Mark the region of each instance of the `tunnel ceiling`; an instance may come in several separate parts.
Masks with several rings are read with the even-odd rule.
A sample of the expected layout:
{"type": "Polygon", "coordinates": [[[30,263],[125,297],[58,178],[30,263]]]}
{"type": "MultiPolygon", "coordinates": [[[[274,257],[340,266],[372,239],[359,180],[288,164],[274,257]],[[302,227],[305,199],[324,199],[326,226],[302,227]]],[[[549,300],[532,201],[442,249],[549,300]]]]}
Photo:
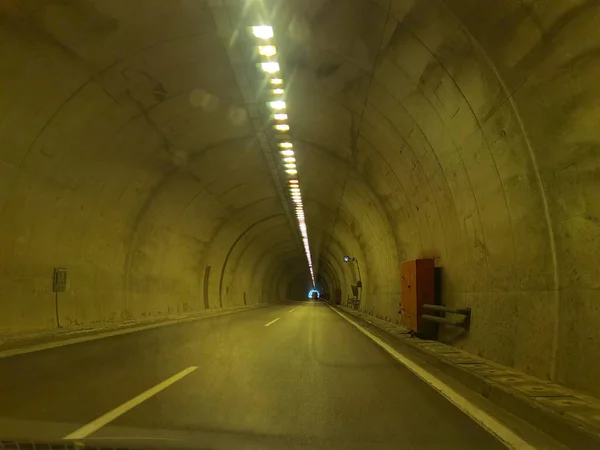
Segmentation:
{"type": "MultiPolygon", "coordinates": [[[[48,270],[68,265],[71,286],[61,303],[72,323],[117,319],[276,299],[286,294],[307,266],[276,153],[269,146],[264,75],[256,68],[255,46],[247,27],[266,22],[274,27],[299,168],[313,258],[318,273],[346,297],[358,277],[354,267],[341,261],[344,254],[356,257],[362,268],[364,310],[396,321],[399,298],[399,260],[433,256],[443,269],[444,302],[484,310],[463,347],[545,377],[566,378],[565,367],[584,364],[585,353],[572,347],[600,318],[600,310],[588,308],[600,299],[599,83],[600,18],[597,0],[529,0],[481,1],[469,0],[144,0],[0,0],[0,218],[4,303],[18,296],[20,303],[7,305],[2,330],[51,326],[53,306],[48,300],[48,270]],[[565,320],[584,323],[577,331],[565,327],[565,320]],[[22,311],[36,310],[31,318],[22,311]]],[[[595,374],[577,380],[585,385],[595,374]]]]}

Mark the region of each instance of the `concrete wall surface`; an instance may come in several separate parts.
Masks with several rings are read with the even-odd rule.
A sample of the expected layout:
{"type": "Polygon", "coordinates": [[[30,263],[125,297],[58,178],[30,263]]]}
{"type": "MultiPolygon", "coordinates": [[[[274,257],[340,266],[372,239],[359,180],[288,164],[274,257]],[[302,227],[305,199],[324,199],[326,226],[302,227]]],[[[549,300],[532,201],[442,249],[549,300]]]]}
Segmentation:
{"type": "Polygon", "coordinates": [[[0,1],[0,333],[56,327],[51,279],[53,267],[68,267],[68,289],[58,297],[60,318],[65,326],[284,299],[310,287],[306,261],[285,192],[285,179],[269,146],[267,92],[248,28],[270,16],[286,86],[286,95],[314,265],[320,284],[330,292],[340,288],[345,301],[358,277],[355,264],[343,263],[344,254],[357,258],[364,287],[360,309],[391,321],[399,321],[400,261],[431,256],[443,270],[443,301],[450,306],[471,306],[474,318],[469,334],[443,329],[442,339],[468,351],[538,376],[600,394],[600,211],[600,0],[312,0],[263,0],[261,10],[245,8],[243,0],[186,2],[94,0],[0,1]]]}

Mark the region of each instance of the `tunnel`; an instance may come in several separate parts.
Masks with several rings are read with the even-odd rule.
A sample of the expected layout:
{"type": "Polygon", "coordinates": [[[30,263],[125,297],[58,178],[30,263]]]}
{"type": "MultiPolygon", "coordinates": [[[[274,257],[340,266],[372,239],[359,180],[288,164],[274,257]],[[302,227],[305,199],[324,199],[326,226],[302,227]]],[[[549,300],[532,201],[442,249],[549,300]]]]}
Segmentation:
{"type": "Polygon", "coordinates": [[[359,313],[395,325],[401,324],[401,261],[430,257],[441,271],[440,294],[444,306],[472,309],[472,320],[468,334],[441,326],[438,340],[454,348],[538,378],[600,396],[600,85],[600,3],[596,0],[253,0],[129,0],[1,0],[0,5],[0,335],[8,338],[150,321],[304,300],[313,287],[324,295],[320,303],[343,304],[360,293],[359,313]],[[272,26],[283,88],[290,130],[285,133],[272,129],[273,88],[256,49],[267,42],[252,33],[254,25],[272,26]],[[292,141],[298,175],[286,173],[280,154],[282,142],[292,141]],[[298,179],[302,195],[302,215],[289,191],[290,179],[298,179]],[[55,269],[66,269],[63,289],[54,293],[55,269]]]}

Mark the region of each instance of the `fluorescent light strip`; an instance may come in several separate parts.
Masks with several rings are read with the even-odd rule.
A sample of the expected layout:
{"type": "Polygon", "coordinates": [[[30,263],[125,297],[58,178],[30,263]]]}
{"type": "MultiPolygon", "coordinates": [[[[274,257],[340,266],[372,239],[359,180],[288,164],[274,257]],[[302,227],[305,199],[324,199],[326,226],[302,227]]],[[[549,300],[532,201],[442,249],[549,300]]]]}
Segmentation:
{"type": "Polygon", "coordinates": [[[269,102],[269,106],[274,109],[277,110],[282,110],[286,108],[286,102],[282,101],[271,101],[273,102],[269,102]]]}
{"type": "Polygon", "coordinates": [[[259,46],[259,54],[263,56],[269,57],[274,56],[277,52],[276,47],[272,45],[268,45],[266,46],[259,46]]]}
{"type": "MultiPolygon", "coordinates": [[[[292,179],[288,180],[290,187],[290,199],[294,202],[298,225],[301,234],[313,285],[315,287],[315,281],[305,216],[302,204],[301,192],[299,186],[299,181],[293,176],[298,173],[293,148],[292,142],[280,142],[278,144],[284,165],[285,171],[292,179]]],[[[268,105],[273,109],[280,112],[273,114],[273,119],[277,121],[284,121],[288,120],[288,116],[284,111],[287,106],[286,102],[281,100],[268,101],[268,105]]],[[[274,37],[274,32],[272,27],[268,25],[261,25],[252,27],[252,32],[256,38],[268,41],[274,37]]],[[[260,55],[269,58],[274,57],[277,53],[277,48],[269,43],[265,43],[270,45],[259,45],[258,50],[260,55]]],[[[263,71],[269,74],[280,72],[280,66],[278,62],[268,60],[260,64],[263,71]]],[[[272,127],[277,131],[285,132],[291,130],[288,124],[277,124],[272,127]]],[[[269,80],[270,84],[274,86],[281,86],[284,82],[283,78],[275,77],[269,80]]],[[[283,95],[285,92],[284,88],[278,87],[271,90],[272,95],[283,95]]]]}
{"type": "Polygon", "coordinates": [[[266,72],[267,73],[274,73],[279,71],[280,67],[278,63],[276,62],[262,62],[261,65],[262,70],[266,72]]]}
{"type": "Polygon", "coordinates": [[[273,28],[270,26],[266,25],[262,25],[260,26],[253,26],[252,29],[254,36],[260,39],[269,39],[273,37],[274,35],[273,28]]]}

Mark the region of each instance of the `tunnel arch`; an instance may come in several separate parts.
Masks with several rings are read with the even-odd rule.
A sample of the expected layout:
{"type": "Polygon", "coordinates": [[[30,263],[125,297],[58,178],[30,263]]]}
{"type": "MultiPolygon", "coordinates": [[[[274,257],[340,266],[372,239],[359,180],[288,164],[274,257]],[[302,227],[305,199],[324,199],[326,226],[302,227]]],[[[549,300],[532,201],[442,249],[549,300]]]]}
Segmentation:
{"type": "Polygon", "coordinates": [[[277,214],[265,217],[255,222],[246,228],[236,239],[232,244],[226,256],[221,271],[219,281],[219,300],[222,306],[222,290],[224,278],[225,270],[226,272],[228,262],[231,255],[239,241],[254,228],[259,225],[265,222],[278,218],[283,217],[283,214],[277,214]]]}
{"type": "MultiPolygon", "coordinates": [[[[479,355],[538,376],[593,390],[600,371],[586,369],[592,355],[579,342],[599,344],[598,323],[600,198],[597,116],[599,66],[594,55],[600,41],[595,1],[526,2],[517,0],[484,4],[466,0],[320,0],[313,2],[264,0],[259,9],[230,7],[226,17],[243,28],[267,13],[277,31],[288,101],[316,275],[347,294],[356,277],[338,258],[349,252],[358,258],[365,284],[363,311],[398,321],[400,261],[433,256],[443,272],[442,301],[451,306],[470,306],[477,317],[469,334],[456,340],[442,329],[441,339],[479,355]]],[[[219,5],[202,2],[175,3],[133,14],[123,3],[89,0],[83,10],[71,1],[57,8],[51,0],[34,9],[26,1],[0,4],[0,85],[10,87],[0,102],[2,148],[0,152],[0,333],[31,332],[55,327],[53,296],[47,280],[54,267],[68,267],[69,288],[59,295],[60,314],[66,327],[187,313],[209,308],[240,306],[242,292],[261,292],[254,301],[279,302],[293,277],[307,276],[306,262],[282,187],[286,179],[276,176],[261,134],[265,81],[256,70],[243,34],[217,20],[219,5]]]]}

